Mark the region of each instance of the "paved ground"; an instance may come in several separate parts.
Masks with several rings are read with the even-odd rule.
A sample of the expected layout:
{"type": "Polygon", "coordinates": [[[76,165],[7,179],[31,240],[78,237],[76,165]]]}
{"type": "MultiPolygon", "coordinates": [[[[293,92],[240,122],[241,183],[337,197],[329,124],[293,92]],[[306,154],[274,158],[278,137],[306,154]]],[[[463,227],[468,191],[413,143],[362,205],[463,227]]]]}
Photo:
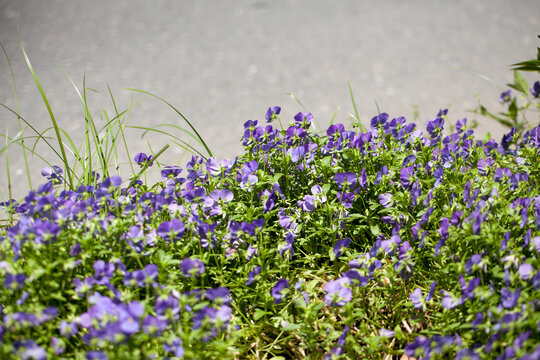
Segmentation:
{"type": "MultiPolygon", "coordinates": [[[[19,35],[60,123],[78,142],[83,128],[83,111],[76,93],[60,66],[69,74],[80,90],[86,73],[86,85],[99,91],[88,95],[93,116],[99,119],[99,109],[114,110],[106,91],[108,83],[120,108],[129,106],[131,93],[124,88],[138,88],[158,94],[179,108],[200,131],[218,157],[231,157],[239,153],[243,121],[263,118],[268,106],[282,105],[284,120],[303,109],[286,94],[294,93],[323,127],[338,108],[337,121],[349,124],[348,113],[353,111],[346,86],[349,79],[353,87],[362,119],[366,124],[379,108],[393,116],[403,115],[422,124],[433,117],[439,109],[448,107],[451,120],[474,116],[466,111],[477,105],[476,94],[491,108],[497,108],[498,96],[512,78],[508,65],[534,57],[539,32],[540,2],[536,0],[513,2],[503,0],[413,1],[306,0],[286,1],[257,0],[253,1],[186,1],[96,0],[87,2],[63,0],[0,1],[0,39],[10,57],[15,78],[20,113],[41,130],[51,125],[46,110],[23,59],[18,43],[19,35]],[[492,79],[487,81],[476,72],[492,79]]],[[[146,99],[133,109],[130,123],[149,126],[165,122],[183,124],[169,107],[137,93],[135,100],[146,99]]],[[[27,191],[19,149],[12,147],[9,153],[16,198],[27,191]]],[[[15,107],[9,69],[6,59],[0,55],[0,103],[15,107]]],[[[3,108],[0,112],[1,133],[17,134],[16,118],[3,108]]],[[[0,161],[0,198],[7,198],[4,154],[0,161]]],[[[491,131],[499,137],[504,129],[480,118],[482,122],[479,132],[491,131]]],[[[130,135],[130,143],[141,152],[149,148],[137,135],[130,135]]],[[[167,151],[166,161],[185,163],[178,152],[167,151]]],[[[155,150],[165,143],[164,137],[148,138],[155,150]]],[[[38,179],[42,163],[32,160],[33,178],[38,179]]],[[[38,147],[40,154],[58,163],[45,147],[38,147]]]]}

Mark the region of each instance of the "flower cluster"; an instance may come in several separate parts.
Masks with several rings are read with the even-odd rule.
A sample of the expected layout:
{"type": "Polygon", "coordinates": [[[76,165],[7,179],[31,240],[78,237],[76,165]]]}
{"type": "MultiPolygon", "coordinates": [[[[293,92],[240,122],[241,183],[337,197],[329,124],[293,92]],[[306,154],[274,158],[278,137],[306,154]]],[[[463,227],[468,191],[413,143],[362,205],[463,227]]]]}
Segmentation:
{"type": "MultiPolygon", "coordinates": [[[[172,165],[161,168],[162,181],[150,186],[134,180],[128,187],[118,175],[78,187],[75,191],[61,190],[62,169],[44,169],[47,182],[18,202],[3,205],[14,207],[18,222],[2,230],[0,246],[0,355],[40,359],[56,357],[115,358],[119,352],[135,357],[235,358],[280,354],[294,359],[310,356],[380,358],[393,352],[417,358],[501,358],[536,358],[539,352],[540,224],[539,162],[540,126],[520,135],[512,130],[500,140],[476,140],[465,119],[458,121],[453,132],[447,133],[448,111],[443,110],[427,123],[425,133],[402,117],[392,118],[384,112],[372,118],[369,131],[351,131],[336,123],[320,134],[312,129],[313,115],[299,112],[287,127],[277,130],[269,122],[279,119],[280,107],[269,108],[265,126],[251,120],[245,123],[242,141],[247,151],[233,161],[193,156],[184,170],[172,165]]],[[[139,152],[134,160],[143,167],[153,164],[152,157],[139,152]]]]}

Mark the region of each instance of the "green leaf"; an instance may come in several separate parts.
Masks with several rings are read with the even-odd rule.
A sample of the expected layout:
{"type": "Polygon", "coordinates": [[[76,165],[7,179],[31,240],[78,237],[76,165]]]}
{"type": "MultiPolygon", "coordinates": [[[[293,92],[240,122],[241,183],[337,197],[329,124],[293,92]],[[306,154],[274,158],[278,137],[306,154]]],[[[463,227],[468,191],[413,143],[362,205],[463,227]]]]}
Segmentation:
{"type": "Polygon", "coordinates": [[[263,317],[267,314],[268,314],[268,312],[260,309],[256,309],[254,314],[253,317],[255,321],[257,321],[263,317]]]}
{"type": "Polygon", "coordinates": [[[529,88],[527,82],[523,76],[517,71],[514,71],[514,83],[515,89],[525,94],[526,95],[528,95],[529,88]]]}

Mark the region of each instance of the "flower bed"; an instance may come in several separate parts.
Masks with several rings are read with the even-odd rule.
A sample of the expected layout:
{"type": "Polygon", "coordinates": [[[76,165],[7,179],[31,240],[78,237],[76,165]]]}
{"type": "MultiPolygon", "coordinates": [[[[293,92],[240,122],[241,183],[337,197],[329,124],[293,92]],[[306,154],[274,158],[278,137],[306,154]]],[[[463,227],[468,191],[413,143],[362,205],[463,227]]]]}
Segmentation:
{"type": "MultiPolygon", "coordinates": [[[[379,359],[406,355],[413,358],[534,359],[540,357],[540,193],[540,126],[520,136],[512,130],[501,142],[476,140],[465,119],[457,122],[448,136],[442,133],[448,114],[442,110],[422,131],[402,117],[392,118],[383,113],[372,118],[370,130],[346,130],[342,124],[333,124],[322,135],[311,130],[312,114],[299,112],[287,127],[274,127],[280,111],[278,106],[268,110],[265,125],[253,120],[244,124],[244,154],[233,160],[193,157],[184,170],[176,166],[161,168],[162,181],[150,186],[135,178],[125,183],[117,175],[101,181],[96,173],[90,184],[62,191],[62,168],[44,169],[48,181],[13,205],[18,222],[2,230],[0,249],[0,320],[0,357],[116,359],[151,358],[247,358],[260,359],[309,358],[379,359]]],[[[154,159],[140,152],[134,159],[142,166],[150,166],[154,159]]]]}

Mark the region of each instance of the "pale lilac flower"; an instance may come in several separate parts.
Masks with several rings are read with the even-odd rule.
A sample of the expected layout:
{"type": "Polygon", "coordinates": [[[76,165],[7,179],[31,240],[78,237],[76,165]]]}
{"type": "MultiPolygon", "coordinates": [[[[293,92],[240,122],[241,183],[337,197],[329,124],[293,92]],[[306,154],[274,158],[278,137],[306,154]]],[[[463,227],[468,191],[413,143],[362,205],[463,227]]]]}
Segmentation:
{"type": "Polygon", "coordinates": [[[330,281],[325,284],[324,288],[327,293],[325,296],[325,303],[330,306],[337,307],[342,307],[352,299],[352,291],[350,287],[351,280],[347,277],[343,277],[336,280],[330,281]]]}

